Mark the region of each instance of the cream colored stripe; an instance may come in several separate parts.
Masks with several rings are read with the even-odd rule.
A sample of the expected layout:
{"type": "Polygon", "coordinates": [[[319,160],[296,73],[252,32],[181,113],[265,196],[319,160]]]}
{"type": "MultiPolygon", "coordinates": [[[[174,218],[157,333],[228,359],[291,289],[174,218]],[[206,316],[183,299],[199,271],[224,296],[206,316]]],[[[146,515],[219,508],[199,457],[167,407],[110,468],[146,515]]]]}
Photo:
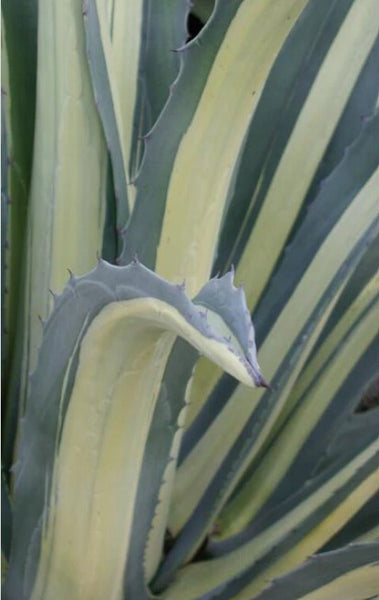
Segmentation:
{"type": "Polygon", "coordinates": [[[147,436],[167,359],[176,335],[180,335],[199,350],[220,363],[233,375],[253,385],[250,375],[238,356],[213,337],[206,337],[188,323],[174,307],[156,299],[143,298],[108,304],[92,322],[82,342],[75,381],[65,418],[59,450],[54,462],[53,485],[50,496],[49,517],[44,533],[37,577],[32,600],[51,598],[58,600],[108,599],[121,600],[124,569],[128,553],[137,489],[147,436]]]}
{"type": "Polygon", "coordinates": [[[161,560],[161,543],[164,538],[167,527],[168,516],[174,480],[176,474],[177,460],[183,433],[183,425],[187,409],[188,393],[191,381],[187,384],[185,404],[179,416],[177,424],[178,428],[174,436],[170,453],[170,461],[167,466],[162,479],[162,485],[159,494],[159,503],[156,509],[146,545],[144,557],[144,564],[145,580],[149,583],[155,573],[161,560]]]}
{"type": "Polygon", "coordinates": [[[135,319],[124,309],[123,321],[120,321],[120,307],[110,305],[94,320],[83,341],[75,384],[65,418],[59,454],[55,461],[50,507],[51,516],[43,539],[38,572],[32,599],[78,600],[108,598],[112,600],[121,600],[123,575],[127,554],[137,483],[147,434],[166,359],[174,339],[172,334],[168,335],[139,319],[135,319]]]}
{"type": "Polygon", "coordinates": [[[82,9],[77,3],[64,2],[52,3],[47,0],[41,0],[39,5],[36,128],[34,144],[34,156],[28,220],[28,272],[26,276],[25,322],[27,331],[25,336],[24,361],[28,368],[25,378],[34,370],[42,334],[39,316],[44,319],[48,318],[51,302],[49,288],[59,293],[68,279],[68,268],[78,275],[88,272],[95,266],[97,255],[101,249],[104,219],[103,199],[106,181],[106,147],[97,110],[93,101],[93,94],[85,51],[82,9]]]}
{"type": "MultiPolygon", "coordinates": [[[[356,2],[346,21],[331,48],[317,77],[292,134],[270,187],[262,209],[238,267],[236,277],[237,282],[244,282],[249,308],[253,310],[268,280],[310,183],[337,123],[338,119],[374,41],[379,17],[379,3],[375,0],[370,0],[363,2],[356,2]]],[[[210,365],[201,358],[196,368],[187,426],[192,422],[222,373],[214,365],[210,365]]]]}
{"type": "Polygon", "coordinates": [[[270,68],[295,20],[305,5],[305,0],[246,0],[241,5],[228,30],[213,65],[191,124],[181,142],[175,161],[169,186],[165,213],[157,257],[157,271],[167,279],[178,282],[185,278],[189,295],[194,295],[209,277],[221,221],[232,175],[248,124],[256,106],[270,68]]]}
{"type": "MultiPolygon", "coordinates": [[[[112,96],[114,116],[117,126],[119,142],[122,155],[124,170],[126,177],[128,178],[130,147],[125,141],[131,135],[132,121],[127,120],[123,112],[123,98],[120,92],[120,87],[126,78],[125,55],[119,54],[114,49],[114,45],[118,50],[117,41],[119,36],[118,19],[122,20],[118,11],[120,0],[116,0],[113,9],[114,13],[113,30],[113,40],[111,40],[109,26],[109,22],[103,0],[91,0],[96,3],[98,19],[101,35],[101,42],[103,50],[104,59],[106,63],[111,96],[112,96]]],[[[131,80],[127,79],[130,86],[129,94],[133,98],[133,89],[131,80]]],[[[125,3],[125,6],[130,4],[137,5],[137,0],[132,3],[125,3]]],[[[133,81],[133,85],[137,87],[137,81],[133,81]]],[[[120,23],[124,26],[124,22],[120,23]]]]}
{"type": "MultiPolygon", "coordinates": [[[[379,489],[379,471],[377,470],[359,484],[343,502],[339,503],[332,513],[331,513],[303,538],[300,543],[293,547],[288,552],[241,592],[240,594],[236,595],[235,600],[251,600],[254,594],[266,586],[267,580],[280,576],[295,568],[303,562],[312,554],[318,550],[358,512],[362,507],[379,489]]],[[[352,464],[347,466],[346,470],[350,471],[351,476],[354,472],[354,468],[352,464]]],[[[372,448],[376,448],[375,454],[378,452],[378,442],[368,448],[369,453],[372,448]]],[[[338,476],[334,479],[338,480],[338,476]]]]}
{"type": "MultiPolygon", "coordinates": [[[[304,520],[311,515],[349,481],[359,468],[363,467],[379,450],[379,440],[369,447],[300,504],[291,510],[278,521],[270,526],[241,547],[220,558],[196,563],[183,568],[163,596],[164,600],[191,600],[228,580],[263,556],[289,535],[294,528],[299,527],[304,520]]],[[[234,597],[235,600],[250,599],[271,579],[296,566],[305,560],[309,555],[317,550],[356,513],[359,509],[379,488],[379,472],[374,472],[352,490],[349,496],[339,504],[329,515],[286,554],[260,576],[240,594],[234,597]]]]}
{"type": "Polygon", "coordinates": [[[309,186],[348,99],[378,34],[379,12],[379,4],[377,0],[364,0],[353,4],[319,71],[289,140],[269,189],[249,240],[237,269],[237,281],[245,282],[245,289],[250,310],[254,308],[278,258],[309,186]]]}
{"type": "Polygon", "coordinates": [[[231,502],[221,516],[220,525],[223,537],[228,537],[237,533],[250,522],[272,492],[292,463],[310,433],[328,406],[347,375],[357,362],[377,334],[377,325],[379,321],[379,302],[375,307],[356,328],[353,335],[347,344],[341,348],[337,356],[329,363],[326,371],[318,381],[315,387],[274,442],[262,459],[254,476],[237,496],[231,502]]]}
{"type": "MultiPolygon", "coordinates": [[[[293,294],[282,311],[259,352],[259,360],[264,376],[270,381],[284,358],[344,261],[349,251],[361,237],[368,226],[379,215],[379,205],[377,201],[377,190],[379,186],[379,168],[362,189],[334,227],[315,256],[293,294]]],[[[201,497],[210,481],[257,405],[263,393],[260,389],[250,390],[239,384],[223,410],[217,417],[207,431],[206,436],[200,440],[178,470],[170,525],[175,532],[181,527],[201,497]],[[206,458],[212,454],[212,462],[206,458]]],[[[294,370],[289,383],[282,392],[281,398],[266,425],[262,428],[259,438],[244,466],[256,452],[267,436],[281,410],[296,376],[317,338],[313,335],[306,352],[294,370]]],[[[324,323],[327,315],[322,317],[324,323]]]]}
{"type": "Polygon", "coordinates": [[[291,396],[291,403],[288,404],[280,419],[281,422],[291,409],[297,402],[316,375],[319,369],[328,362],[331,356],[355,322],[361,317],[364,312],[379,293],[379,270],[361,292],[341,318],[318,350],[314,358],[303,372],[297,383],[291,396]]]}
{"type": "MultiPolygon", "coordinates": [[[[122,135],[125,154],[126,171],[129,181],[135,176],[135,172],[130,171],[130,164],[133,140],[133,124],[137,118],[135,114],[139,80],[139,68],[140,52],[142,41],[142,21],[148,17],[144,12],[144,0],[127,1],[123,0],[115,0],[114,13],[112,47],[113,68],[115,81],[117,81],[117,87],[121,117],[123,125],[122,135]]],[[[128,187],[128,194],[134,202],[134,193],[130,194],[130,190],[128,187]]]]}
{"type": "MultiPolygon", "coordinates": [[[[235,425],[236,420],[241,429],[245,423],[243,416],[247,419],[256,408],[263,393],[261,389],[257,390],[253,394],[249,394],[243,386],[238,386],[221,413],[207,430],[205,435],[194,447],[178,470],[175,480],[175,485],[169,523],[169,529],[175,536],[179,531],[191,514],[214,475],[231,447],[224,444],[234,443],[235,425]],[[207,459],[211,454],[212,460],[207,459]],[[229,407],[231,402],[233,407],[229,407]]],[[[278,407],[284,402],[299,374],[302,365],[306,360],[311,348],[320,334],[338,298],[336,298],[321,319],[308,341],[309,346],[304,352],[301,362],[292,369],[289,379],[281,392],[278,407]]],[[[270,427],[270,422],[276,418],[277,408],[265,428],[265,430],[270,427]]],[[[230,476],[227,483],[232,483],[230,476]]],[[[227,497],[223,496],[225,502],[227,497]]]]}
{"type": "Polygon", "coordinates": [[[367,600],[379,592],[379,564],[369,564],[351,571],[335,579],[329,583],[323,585],[319,588],[303,596],[298,600],[334,600],[338,599],[349,600],[367,600]]]}

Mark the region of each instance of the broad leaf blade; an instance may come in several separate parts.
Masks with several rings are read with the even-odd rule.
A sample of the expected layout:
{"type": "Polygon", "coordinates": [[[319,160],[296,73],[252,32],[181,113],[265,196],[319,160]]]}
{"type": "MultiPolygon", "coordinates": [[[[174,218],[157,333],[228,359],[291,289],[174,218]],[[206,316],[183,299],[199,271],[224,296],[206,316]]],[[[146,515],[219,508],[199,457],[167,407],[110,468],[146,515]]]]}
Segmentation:
{"type": "MultiPolygon", "coordinates": [[[[33,375],[20,448],[20,458],[15,477],[15,526],[7,588],[8,597],[20,600],[33,592],[33,598],[43,597],[45,593],[55,598],[111,597],[118,598],[123,585],[123,574],[128,554],[138,484],[145,454],[145,448],[166,362],[176,336],[180,336],[249,385],[254,385],[256,370],[251,347],[244,353],[245,339],[233,340],[235,323],[230,324],[231,341],[224,340],[224,327],[220,333],[208,322],[201,305],[191,303],[180,286],[171,285],[136,263],[124,268],[114,267],[100,261],[95,271],[79,279],[72,278],[61,296],[56,299],[56,306],[45,328],[37,369],[33,375]],[[82,429],[83,418],[88,426],[82,429]],[[104,554],[110,559],[104,564],[104,554]]],[[[242,322],[246,323],[244,299],[230,283],[230,302],[241,315],[242,322]]],[[[166,429],[165,451],[168,459],[175,430],[166,429]]],[[[219,309],[219,319],[226,319],[225,311],[219,309]]],[[[147,448],[151,455],[155,450],[153,441],[147,448]]],[[[157,487],[152,490],[152,500],[159,491],[157,487]]],[[[209,296],[205,287],[202,294],[209,296]]]]}
{"type": "MultiPolygon", "coordinates": [[[[379,208],[376,201],[376,188],[379,175],[378,165],[378,147],[375,141],[379,125],[379,117],[375,117],[346,155],[344,160],[325,185],[294,240],[280,269],[272,282],[261,312],[257,313],[257,331],[262,339],[263,324],[267,329],[264,342],[260,348],[260,357],[266,375],[272,385],[282,385],[272,395],[250,394],[240,386],[232,385],[211,397],[204,409],[205,427],[201,415],[186,435],[188,445],[177,475],[171,523],[174,533],[178,532],[195,508],[214,476],[215,467],[219,469],[233,447],[227,464],[234,454],[238,454],[240,463],[246,465],[247,456],[241,461],[241,450],[245,433],[251,444],[250,461],[267,437],[284,407],[298,375],[324,326],[331,311],[349,277],[363,256],[367,247],[376,239],[379,208]],[[338,207],[341,183],[349,191],[338,207]],[[211,467],[204,458],[210,448],[213,456],[211,467]],[[356,226],[356,250],[350,251],[356,226]],[[285,383],[282,377],[285,370],[290,378],[285,383]],[[335,289],[333,281],[341,283],[335,289]],[[330,211],[329,206],[334,206],[335,213],[330,211]],[[363,216],[360,226],[356,220],[363,216]],[[367,203],[368,213],[362,206],[367,203]],[[258,434],[259,443],[253,441],[258,434]]],[[[228,475],[224,470],[224,477],[229,483],[220,496],[226,497],[233,490],[228,475]]]]}
{"type": "Polygon", "coordinates": [[[235,165],[244,139],[246,127],[255,109],[267,75],[280,47],[305,4],[303,0],[281,2],[280,6],[271,0],[264,0],[232,3],[222,0],[217,5],[207,25],[193,41],[181,50],[182,66],[179,76],[172,89],[172,94],[161,116],[147,139],[145,157],[136,183],[137,189],[136,206],[125,235],[125,247],[121,260],[126,261],[137,252],[142,261],[165,277],[178,282],[185,278],[190,295],[195,294],[209,277],[212,266],[219,229],[226,205],[235,165]],[[179,227],[178,223],[186,223],[185,229],[179,227]],[[256,57],[253,64],[250,58],[252,54],[256,57]],[[234,68],[238,59],[239,69],[234,68]],[[216,144],[218,152],[213,152],[216,144]]]}
{"type": "MultiPolygon", "coordinates": [[[[281,492],[286,497],[291,489],[295,489],[298,481],[303,481],[314,467],[318,451],[314,448],[315,456],[307,446],[313,441],[313,447],[324,447],[327,440],[326,434],[338,417],[331,419],[327,409],[338,410],[338,404],[334,401],[341,389],[345,388],[343,405],[339,402],[342,420],[348,409],[352,410],[349,388],[355,392],[352,399],[356,404],[359,398],[354,385],[346,386],[346,381],[368,349],[372,346],[367,358],[374,357],[378,348],[376,342],[376,324],[379,319],[379,299],[375,302],[338,347],[326,366],[289,415],[281,429],[277,432],[272,441],[255,462],[248,477],[219,519],[219,529],[223,537],[227,537],[239,531],[251,521],[274,491],[293,463],[297,459],[297,467],[286,489],[287,493],[281,492]]],[[[362,394],[366,382],[361,383],[360,393],[362,394]]],[[[371,371],[376,368],[371,359],[371,371]]]]}
{"type": "Polygon", "coordinates": [[[51,306],[50,288],[53,292],[59,292],[65,283],[68,269],[80,274],[92,269],[101,250],[105,207],[104,203],[107,158],[106,147],[93,96],[85,52],[81,6],[77,4],[61,3],[54,7],[48,1],[39,4],[38,43],[38,67],[36,125],[33,171],[25,257],[26,263],[24,313],[19,317],[23,327],[23,350],[20,397],[23,405],[28,373],[34,369],[38,347],[41,339],[41,327],[39,319],[47,319],[51,306]]]}
{"type": "MultiPolygon", "coordinates": [[[[377,17],[375,3],[330,2],[317,0],[308,3],[284,44],[270,72],[260,99],[249,126],[236,173],[228,210],[224,220],[214,270],[222,272],[232,263],[238,266],[237,278],[245,282],[250,310],[254,310],[272,274],[284,256],[286,245],[306,215],[307,208],[317,195],[322,184],[321,177],[327,177],[342,158],[346,148],[360,132],[364,121],[374,113],[379,84],[376,69],[379,41],[375,27],[371,27],[377,17]],[[353,70],[348,56],[357,47],[352,43],[351,28],[357,33],[356,22],[364,17],[359,33],[366,49],[357,41],[363,54],[354,56],[355,64],[353,70]]],[[[191,421],[219,380],[221,373],[201,360],[195,374],[192,398],[191,421]]]]}
{"type": "Polygon", "coordinates": [[[214,599],[225,600],[229,599],[250,600],[267,585],[268,581],[298,566],[311,554],[318,550],[332,534],[337,529],[341,528],[379,488],[379,483],[377,471],[379,464],[379,445],[375,431],[371,431],[371,435],[362,440],[360,451],[352,456],[351,453],[318,477],[310,482],[269,515],[259,524],[246,531],[236,548],[223,556],[186,566],[177,573],[174,581],[170,584],[163,597],[168,600],[176,598],[206,600],[214,599]]]}
{"type": "Polygon", "coordinates": [[[162,555],[163,538],[166,532],[167,517],[175,472],[178,449],[182,435],[182,430],[186,407],[185,403],[187,382],[189,381],[194,361],[198,355],[197,351],[191,347],[190,352],[185,341],[179,339],[175,343],[167,363],[153,417],[149,435],[147,440],[138,487],[133,527],[130,540],[130,553],[125,574],[125,587],[127,596],[143,599],[152,597],[148,584],[157,567],[162,555]]]}

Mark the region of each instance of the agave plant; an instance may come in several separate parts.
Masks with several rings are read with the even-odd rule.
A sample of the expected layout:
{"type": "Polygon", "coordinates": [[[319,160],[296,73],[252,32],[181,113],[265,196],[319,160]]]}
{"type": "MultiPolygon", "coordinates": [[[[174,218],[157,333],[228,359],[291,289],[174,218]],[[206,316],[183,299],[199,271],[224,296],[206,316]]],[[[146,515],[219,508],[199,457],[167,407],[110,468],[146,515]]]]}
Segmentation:
{"type": "Polygon", "coordinates": [[[186,0],[68,0],[3,0],[3,306],[4,407],[3,456],[3,560],[5,564],[4,597],[10,600],[227,600],[363,599],[379,597],[379,408],[361,402],[378,374],[379,277],[378,0],[221,0],[191,4],[186,0]],[[187,34],[189,18],[198,23],[199,34],[187,34]]]}

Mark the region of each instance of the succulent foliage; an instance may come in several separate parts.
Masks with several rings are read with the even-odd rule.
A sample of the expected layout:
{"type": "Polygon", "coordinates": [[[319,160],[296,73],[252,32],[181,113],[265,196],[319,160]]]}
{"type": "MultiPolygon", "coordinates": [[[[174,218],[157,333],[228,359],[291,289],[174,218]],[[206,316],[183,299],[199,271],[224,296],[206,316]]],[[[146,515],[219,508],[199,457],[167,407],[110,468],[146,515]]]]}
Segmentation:
{"type": "Polygon", "coordinates": [[[281,600],[342,598],[360,600],[379,596],[379,408],[375,399],[362,411],[362,398],[378,379],[379,259],[379,4],[374,0],[196,0],[193,6],[186,0],[69,0],[64,2],[3,0],[2,205],[2,334],[4,406],[2,496],[2,550],[5,567],[4,596],[7,600],[281,600]],[[187,24],[196,22],[200,33],[188,31],[187,24]]]}

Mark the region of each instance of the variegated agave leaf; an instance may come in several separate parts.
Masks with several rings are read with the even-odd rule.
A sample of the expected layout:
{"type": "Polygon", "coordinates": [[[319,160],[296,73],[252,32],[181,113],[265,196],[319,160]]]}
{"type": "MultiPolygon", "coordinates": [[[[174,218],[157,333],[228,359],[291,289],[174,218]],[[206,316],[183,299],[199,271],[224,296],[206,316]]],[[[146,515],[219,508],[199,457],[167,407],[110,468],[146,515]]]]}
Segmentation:
{"type": "MultiPolygon", "coordinates": [[[[45,598],[121,597],[125,564],[146,542],[165,471],[176,458],[183,406],[159,391],[168,355],[178,335],[248,385],[262,385],[263,381],[256,361],[253,331],[242,291],[234,288],[230,274],[206,285],[193,302],[188,299],[182,286],[169,284],[136,262],[126,267],[113,267],[101,261],[88,276],[71,279],[61,295],[56,298],[54,311],[44,328],[37,369],[32,377],[31,392],[22,429],[20,456],[15,475],[15,525],[6,589],[9,598],[45,598]],[[136,501],[138,484],[142,487],[151,507],[140,523],[136,501]],[[158,456],[160,460],[155,478],[150,481],[147,465],[158,456]],[[131,534],[137,539],[135,548],[129,544],[131,534]],[[137,529],[133,528],[133,515],[137,529]]],[[[149,541],[156,549],[147,568],[152,574],[156,568],[162,546],[168,505],[162,498],[149,541]]]]}

